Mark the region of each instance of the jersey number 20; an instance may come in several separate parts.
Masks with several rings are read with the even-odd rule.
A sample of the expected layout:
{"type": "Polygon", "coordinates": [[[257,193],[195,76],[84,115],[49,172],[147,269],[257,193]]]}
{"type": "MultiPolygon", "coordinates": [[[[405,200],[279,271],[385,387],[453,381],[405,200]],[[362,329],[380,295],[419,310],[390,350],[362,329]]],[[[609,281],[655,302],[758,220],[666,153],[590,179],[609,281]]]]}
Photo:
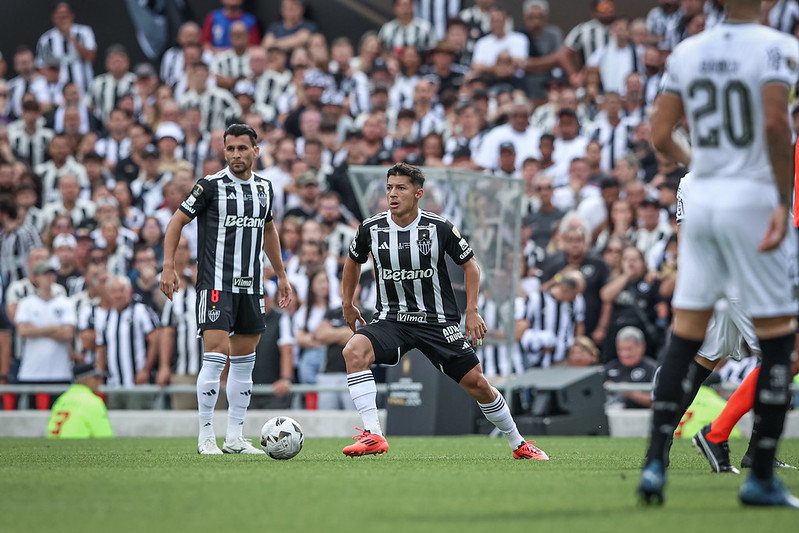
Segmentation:
{"type": "Polygon", "coordinates": [[[720,128],[712,127],[703,129],[700,125],[703,118],[716,112],[721,107],[723,119],[723,127],[731,143],[738,147],[743,147],[751,143],[754,135],[754,127],[752,117],[751,94],[747,86],[737,80],[730,80],[720,90],[712,80],[706,78],[702,78],[695,81],[689,86],[688,93],[692,99],[704,92],[704,104],[693,111],[693,125],[697,130],[699,147],[710,148],[718,147],[720,143],[720,128]],[[737,117],[739,124],[734,123],[737,117]]]}

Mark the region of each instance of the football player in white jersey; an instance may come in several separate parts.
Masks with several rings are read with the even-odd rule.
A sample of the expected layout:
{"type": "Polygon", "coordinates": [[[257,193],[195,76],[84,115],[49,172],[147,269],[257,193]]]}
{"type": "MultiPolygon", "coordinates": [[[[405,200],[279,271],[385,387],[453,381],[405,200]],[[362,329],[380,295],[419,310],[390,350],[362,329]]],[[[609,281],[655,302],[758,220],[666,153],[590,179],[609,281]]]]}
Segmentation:
{"type": "Polygon", "coordinates": [[[651,121],[653,145],[670,159],[690,167],[693,177],[686,209],[692,215],[684,222],[679,246],[680,266],[673,302],[675,317],[673,334],[655,390],[654,410],[645,465],[637,492],[642,502],[662,504],[664,497],[667,444],[679,420],[685,381],[691,361],[702,345],[714,304],[734,287],[753,320],[763,359],[754,406],[759,423],[752,468],[738,495],[744,505],[799,507],[799,500],[791,495],[774,475],[774,459],[789,400],[790,358],[793,347],[797,307],[790,285],[788,254],[794,253],[786,236],[793,181],[792,136],[788,109],[790,89],[796,84],[799,64],[799,42],[794,38],[758,24],[760,0],[727,0],[728,18],[721,24],[679,44],[668,59],[662,93],[658,98],[651,121]],[[692,152],[673,140],[673,128],[686,116],[690,127],[692,152]]]}

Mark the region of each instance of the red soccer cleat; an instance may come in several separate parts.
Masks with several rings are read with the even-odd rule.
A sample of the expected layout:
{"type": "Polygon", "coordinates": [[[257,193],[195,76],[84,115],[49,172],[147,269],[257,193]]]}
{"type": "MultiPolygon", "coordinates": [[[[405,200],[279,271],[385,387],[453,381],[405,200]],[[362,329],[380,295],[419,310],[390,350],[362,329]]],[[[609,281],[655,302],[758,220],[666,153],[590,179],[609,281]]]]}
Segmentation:
{"type": "Polygon", "coordinates": [[[543,460],[549,460],[548,456],[545,452],[533,445],[534,441],[531,440],[524,443],[518,448],[512,452],[514,459],[543,460]]]}
{"type": "Polygon", "coordinates": [[[350,457],[369,455],[378,455],[388,451],[389,445],[384,437],[356,427],[362,433],[353,437],[357,442],[344,448],[343,453],[350,457]]]}

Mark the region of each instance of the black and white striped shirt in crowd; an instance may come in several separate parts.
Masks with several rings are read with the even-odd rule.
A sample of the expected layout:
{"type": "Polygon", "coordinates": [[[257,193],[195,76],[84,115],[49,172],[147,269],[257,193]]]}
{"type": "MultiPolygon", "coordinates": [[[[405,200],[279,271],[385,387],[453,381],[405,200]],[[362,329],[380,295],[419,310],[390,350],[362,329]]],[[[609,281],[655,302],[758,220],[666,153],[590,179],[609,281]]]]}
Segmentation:
{"type": "Polygon", "coordinates": [[[133,303],[120,311],[114,308],[109,310],[105,322],[104,327],[97,332],[97,346],[105,346],[106,352],[107,370],[110,376],[107,380],[107,386],[135,386],[135,374],[144,367],[147,355],[147,341],[146,336],[160,327],[158,318],[153,310],[141,303],[133,303]]]}
{"type": "Polygon", "coordinates": [[[162,314],[161,323],[164,328],[173,328],[175,332],[175,339],[172,348],[171,366],[175,374],[186,375],[198,375],[201,366],[203,351],[203,339],[197,335],[196,306],[196,288],[191,284],[175,293],[171,301],[166,301],[162,314]]]}
{"type": "Polygon", "coordinates": [[[646,18],[646,24],[648,31],[657,36],[663,38],[669,26],[675,21],[681,17],[682,12],[679,8],[671,14],[666,14],[663,10],[661,6],[656,6],[649,11],[646,18]]]}
{"type": "Polygon", "coordinates": [[[191,143],[186,139],[176,148],[176,158],[188,161],[195,171],[195,178],[201,177],[203,163],[208,155],[210,144],[210,133],[203,133],[196,143],[191,143]]]}
{"type": "Polygon", "coordinates": [[[129,157],[131,153],[131,142],[129,137],[125,137],[118,141],[109,136],[107,136],[97,140],[95,144],[95,151],[105,159],[109,163],[113,165],[129,157]]]}
{"type": "Polygon", "coordinates": [[[66,175],[75,175],[82,190],[88,193],[90,185],[87,173],[84,166],[80,163],[72,156],[67,156],[65,164],[58,169],[52,160],[46,162],[34,168],[34,173],[42,179],[42,206],[54,202],[61,202],[61,197],[59,187],[60,177],[66,175]]]}
{"type": "Polygon", "coordinates": [[[43,163],[49,159],[47,149],[55,133],[52,129],[44,127],[45,119],[41,116],[37,121],[37,127],[33,134],[30,134],[26,131],[24,121],[20,119],[10,124],[7,129],[10,145],[16,157],[26,163],[33,168],[43,163]]]}
{"type": "Polygon", "coordinates": [[[19,119],[22,115],[22,98],[25,93],[33,93],[36,97],[37,101],[48,101],[47,90],[47,83],[44,77],[38,74],[34,74],[30,82],[19,76],[17,76],[8,81],[7,86],[9,93],[9,102],[11,106],[11,115],[19,119]]]}
{"type": "Polygon", "coordinates": [[[431,323],[460,322],[460,315],[446,265],[445,255],[449,255],[456,264],[461,265],[470,260],[474,255],[472,248],[449,221],[431,212],[420,211],[416,219],[406,227],[400,227],[392,219],[388,210],[363,221],[350,247],[349,257],[360,264],[366,263],[371,252],[375,268],[377,289],[376,318],[384,320],[431,323]]]}
{"type": "MultiPolygon", "coordinates": [[[[501,375],[505,376],[515,373],[521,373],[525,370],[522,362],[520,349],[515,345],[510,353],[505,343],[487,344],[475,349],[476,353],[482,365],[486,376],[501,375]]],[[[481,316],[484,320],[489,331],[503,328],[503,317],[513,316],[515,302],[511,300],[498,301],[481,293],[478,299],[478,308],[481,316]]]]}
{"type": "MultiPolygon", "coordinates": [[[[86,94],[89,86],[94,77],[91,62],[81,60],[75,47],[56,27],[45,32],[39,39],[36,48],[36,68],[42,68],[47,60],[54,58],[59,59],[61,63],[60,80],[62,84],[74,81],[82,94],[86,94]]],[[[71,35],[84,47],[91,50],[96,50],[96,43],[93,31],[89,26],[78,24],[72,24],[70,31],[71,35]]]]}
{"type": "Polygon", "coordinates": [[[799,19],[799,4],[794,0],[779,0],[769,12],[768,17],[768,22],[771,27],[783,32],[792,33],[794,25],[799,19]]]}
{"type": "Polygon", "coordinates": [[[416,3],[418,7],[415,11],[419,17],[430,22],[432,24],[435,34],[437,40],[444,39],[446,31],[447,19],[457,17],[462,4],[461,0],[417,0],[416,3]]]}
{"type": "Polygon", "coordinates": [[[247,182],[232,175],[227,167],[218,173],[204,177],[197,182],[189,195],[178,208],[191,219],[198,218],[198,277],[196,286],[198,290],[212,290],[263,295],[263,265],[262,258],[264,226],[273,220],[272,209],[274,195],[270,181],[254,173],[247,182]]]}
{"type": "Polygon", "coordinates": [[[394,50],[401,47],[408,46],[412,46],[420,50],[427,50],[432,48],[435,43],[435,37],[432,25],[427,21],[415,16],[408,25],[401,25],[398,19],[394,19],[384,24],[379,31],[378,37],[386,50],[394,50]]]}
{"type": "Polygon", "coordinates": [[[215,87],[210,87],[205,90],[201,96],[195,91],[188,91],[182,95],[179,101],[181,108],[185,109],[189,107],[199,107],[202,115],[201,130],[205,132],[209,132],[217,129],[225,129],[227,120],[237,117],[241,114],[241,109],[234,97],[229,91],[215,87]]]}
{"type": "Polygon", "coordinates": [[[69,215],[72,220],[74,227],[80,227],[89,222],[93,219],[96,209],[95,203],[90,200],[78,197],[73,208],[68,210],[61,202],[55,202],[47,204],[42,208],[42,216],[45,228],[57,215],[63,214],[69,215]]]}
{"type": "Polygon", "coordinates": [[[585,64],[588,59],[597,50],[608,44],[609,40],[609,33],[607,27],[595,19],[591,19],[576,26],[568,33],[564,41],[565,45],[572,50],[581,54],[581,64],[585,64]]]}
{"type": "Polygon", "coordinates": [[[169,86],[173,86],[185,76],[183,48],[179,46],[175,46],[165,51],[162,57],[160,71],[160,79],[169,86]]]}
{"type": "Polygon", "coordinates": [[[101,120],[104,125],[107,122],[110,112],[115,108],[118,101],[122,96],[133,93],[135,83],[137,79],[135,74],[128,72],[123,75],[120,79],[115,79],[113,75],[108,73],[97,76],[92,82],[86,97],[86,104],[93,109],[93,114],[101,120]]]}
{"type": "MultiPolygon", "coordinates": [[[[89,330],[95,334],[95,339],[98,331],[103,330],[108,314],[108,310],[99,306],[99,298],[93,301],[86,299],[76,299],[76,309],[78,318],[77,331],[81,332],[89,330]]],[[[84,358],[84,362],[96,362],[96,350],[83,348],[82,351],[84,358]]]]}
{"type": "Polygon", "coordinates": [[[215,75],[237,79],[249,77],[252,72],[249,65],[250,61],[250,56],[249,52],[239,55],[232,49],[217,53],[211,65],[210,72],[215,75]]]}
{"type": "Polygon", "coordinates": [[[529,321],[530,327],[522,334],[521,345],[527,367],[541,367],[545,368],[563,360],[574,342],[576,325],[585,321],[585,300],[579,293],[573,302],[559,302],[547,291],[535,291],[529,294],[524,318],[529,321]]]}
{"type": "Polygon", "coordinates": [[[291,83],[291,72],[287,70],[281,73],[273,70],[267,70],[256,80],[254,98],[254,105],[276,109],[277,104],[280,97],[291,83]]]}
{"type": "Polygon", "coordinates": [[[24,223],[8,232],[4,231],[0,237],[0,274],[6,289],[13,282],[26,278],[26,262],[30,251],[34,248],[42,246],[42,242],[38,231],[31,224],[24,223]]]}

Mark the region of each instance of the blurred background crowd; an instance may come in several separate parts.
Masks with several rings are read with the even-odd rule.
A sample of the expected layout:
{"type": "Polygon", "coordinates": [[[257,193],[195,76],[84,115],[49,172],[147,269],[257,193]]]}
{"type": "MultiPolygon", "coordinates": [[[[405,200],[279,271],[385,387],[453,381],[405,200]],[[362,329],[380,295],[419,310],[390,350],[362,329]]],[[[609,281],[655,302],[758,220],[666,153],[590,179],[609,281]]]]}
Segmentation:
{"type": "MultiPolygon", "coordinates": [[[[681,41],[722,21],[724,0],[646,0],[625,12],[610,0],[569,0],[581,22],[569,28],[552,25],[548,1],[392,0],[392,18],[355,38],[319,31],[311,9],[301,0],[279,0],[279,18],[261,21],[245,0],[221,0],[212,10],[179,20],[172,35],[147,22],[151,1],[131,12],[139,45],[151,59],[133,64],[126,46],[112,41],[99,46],[93,29],[66,3],[52,3],[51,28],[0,51],[0,275],[2,279],[0,383],[68,383],[75,363],[96,363],[109,372],[108,386],[191,384],[199,369],[203,346],[195,334],[196,225],[187,225],[175,260],[184,276],[178,297],[168,303],[157,289],[165,225],[198,178],[224,169],[223,130],[230,122],[246,122],[257,131],[260,151],[256,170],[272,182],[285,263],[299,301],[284,313],[266,295],[268,328],[259,346],[254,381],[272,385],[276,395],[253,398],[254,407],[290,406],[286,371],[302,383],[346,384],[341,348],[351,333],[341,317],[338,274],[363,212],[347,172],[354,165],[389,165],[399,160],[428,167],[453,167],[523,180],[520,290],[514,302],[515,348],[505,349],[499,329],[480,352],[487,375],[499,377],[537,367],[604,365],[609,381],[650,382],[670,321],[670,300],[677,270],[676,191],[684,170],[651,151],[648,120],[669,51],[681,41]]],[[[763,23],[799,36],[799,6],[795,0],[763,1],[763,23]]],[[[352,408],[348,393],[309,395],[303,400],[308,408],[352,408]]],[[[52,398],[44,393],[27,398],[4,394],[2,408],[48,407],[52,398]]],[[[724,365],[724,380],[738,381],[757,363],[751,358],[724,365]]],[[[364,271],[359,302],[367,311],[374,306],[374,283],[364,271]]],[[[108,398],[117,408],[145,405],[151,398],[118,394],[108,398]]],[[[173,395],[172,408],[192,407],[192,396],[173,395]]],[[[617,400],[630,406],[645,406],[648,398],[629,395],[617,400]]],[[[483,308],[488,321],[497,308],[483,308]]]]}

